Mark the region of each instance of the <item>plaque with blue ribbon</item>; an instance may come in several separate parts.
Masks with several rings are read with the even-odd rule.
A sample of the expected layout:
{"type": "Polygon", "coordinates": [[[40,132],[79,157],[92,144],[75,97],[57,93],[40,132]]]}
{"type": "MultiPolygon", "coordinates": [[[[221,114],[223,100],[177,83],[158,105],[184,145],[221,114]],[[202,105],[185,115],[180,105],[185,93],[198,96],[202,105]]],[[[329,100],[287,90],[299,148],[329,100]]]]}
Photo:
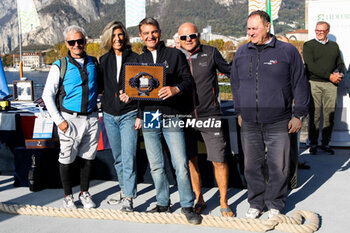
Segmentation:
{"type": "Polygon", "coordinates": [[[162,64],[140,64],[138,63],[132,64],[129,63],[124,65],[124,70],[123,89],[126,94],[132,99],[139,100],[146,100],[159,101],[163,100],[158,96],[158,91],[164,86],[165,82],[165,66],[162,64]]]}

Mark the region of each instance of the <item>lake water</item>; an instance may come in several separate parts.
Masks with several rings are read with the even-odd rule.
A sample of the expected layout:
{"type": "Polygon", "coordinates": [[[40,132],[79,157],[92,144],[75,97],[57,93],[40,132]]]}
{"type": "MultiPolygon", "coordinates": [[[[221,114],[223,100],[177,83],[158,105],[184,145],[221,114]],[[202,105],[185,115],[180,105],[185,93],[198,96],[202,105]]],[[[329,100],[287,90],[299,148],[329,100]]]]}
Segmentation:
{"type": "MultiPolygon", "coordinates": [[[[48,72],[33,71],[31,72],[24,72],[23,75],[25,77],[29,80],[33,80],[34,88],[34,98],[35,100],[41,97],[45,83],[47,78],[48,72]]],[[[14,80],[20,80],[20,77],[19,72],[5,72],[6,79],[8,84],[12,84],[14,80]]],[[[10,91],[10,94],[13,94],[13,90],[12,87],[9,87],[10,91]]]]}

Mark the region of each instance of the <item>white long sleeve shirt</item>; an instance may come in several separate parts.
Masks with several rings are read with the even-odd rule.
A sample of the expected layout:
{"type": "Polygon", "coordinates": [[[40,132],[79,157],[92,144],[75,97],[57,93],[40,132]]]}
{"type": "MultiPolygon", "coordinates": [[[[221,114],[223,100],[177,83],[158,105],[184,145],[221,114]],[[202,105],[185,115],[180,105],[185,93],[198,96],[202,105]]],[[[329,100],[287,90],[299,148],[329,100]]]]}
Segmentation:
{"type": "MultiPolygon", "coordinates": [[[[43,92],[42,97],[45,103],[48,112],[53,120],[57,126],[66,120],[64,119],[59,111],[58,111],[55,100],[56,92],[57,94],[60,78],[60,70],[57,65],[52,65],[49,72],[43,92]]],[[[74,59],[82,66],[83,66],[84,60],[83,58],[78,58],[80,59],[74,59]]]]}

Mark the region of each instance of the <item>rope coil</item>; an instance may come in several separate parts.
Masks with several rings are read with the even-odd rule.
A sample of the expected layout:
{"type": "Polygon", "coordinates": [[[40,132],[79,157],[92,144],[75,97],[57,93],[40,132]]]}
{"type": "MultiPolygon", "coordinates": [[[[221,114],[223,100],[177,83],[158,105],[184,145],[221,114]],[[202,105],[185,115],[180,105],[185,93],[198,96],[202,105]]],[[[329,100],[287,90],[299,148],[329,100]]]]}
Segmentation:
{"type": "MultiPolygon", "coordinates": [[[[107,209],[72,209],[42,206],[28,205],[19,205],[15,204],[11,205],[0,202],[0,212],[11,214],[38,216],[63,217],[70,218],[91,219],[106,220],[117,220],[121,221],[145,223],[160,224],[189,224],[183,214],[159,213],[131,212],[123,212],[119,210],[107,209]]],[[[304,210],[300,210],[293,213],[293,217],[289,217],[284,215],[277,215],[268,220],[225,217],[212,216],[208,215],[202,215],[203,219],[201,225],[204,226],[226,228],[249,231],[262,232],[273,230],[296,233],[311,233],[317,231],[319,227],[319,216],[313,212],[304,210]]]]}

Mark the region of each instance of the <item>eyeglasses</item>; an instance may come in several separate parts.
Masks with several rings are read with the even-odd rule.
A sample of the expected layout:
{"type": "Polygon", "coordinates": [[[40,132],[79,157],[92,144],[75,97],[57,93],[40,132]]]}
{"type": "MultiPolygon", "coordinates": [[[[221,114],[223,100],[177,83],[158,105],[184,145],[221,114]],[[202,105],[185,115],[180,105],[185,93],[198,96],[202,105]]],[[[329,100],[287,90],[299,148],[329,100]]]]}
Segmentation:
{"type": "Polygon", "coordinates": [[[85,43],[85,39],[80,39],[76,40],[71,40],[66,42],[71,46],[74,46],[77,41],[78,45],[83,45],[85,43]]]}
{"type": "Polygon", "coordinates": [[[187,35],[183,35],[179,36],[179,39],[184,41],[187,40],[188,36],[190,39],[196,39],[198,37],[198,33],[194,33],[187,35]]]}
{"type": "Polygon", "coordinates": [[[325,33],[329,30],[315,30],[316,33],[325,33]]]}

